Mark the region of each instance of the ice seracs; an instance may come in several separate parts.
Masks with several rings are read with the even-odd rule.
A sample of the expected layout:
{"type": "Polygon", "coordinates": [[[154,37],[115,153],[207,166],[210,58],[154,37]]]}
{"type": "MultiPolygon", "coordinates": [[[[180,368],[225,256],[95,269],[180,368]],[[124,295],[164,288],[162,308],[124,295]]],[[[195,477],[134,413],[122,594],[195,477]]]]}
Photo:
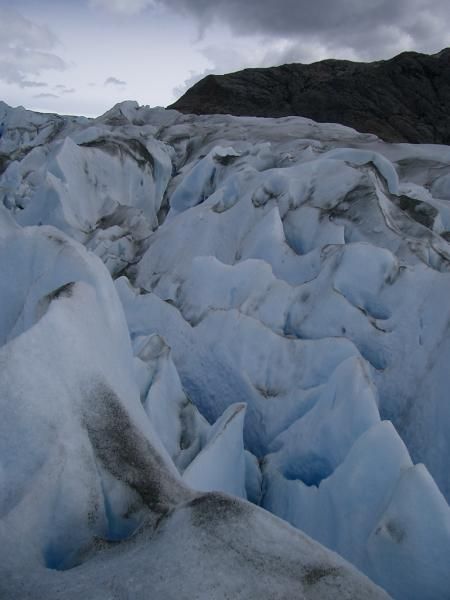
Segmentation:
{"type": "Polygon", "coordinates": [[[32,149],[20,162],[15,161],[8,165],[3,175],[0,194],[3,205],[10,209],[20,225],[53,225],[83,243],[101,257],[112,273],[117,274],[132,262],[143,248],[152,231],[158,226],[158,215],[172,170],[172,164],[168,148],[152,138],[147,127],[145,133],[135,129],[124,134],[109,127],[87,126],[71,133],[47,146],[40,145],[32,149]]]}
{"type": "MultiPolygon", "coordinates": [[[[50,227],[17,229],[11,228],[0,246],[0,259],[13,259],[16,278],[1,289],[2,323],[0,390],[2,417],[0,428],[1,483],[0,494],[0,595],[5,598],[60,598],[62,588],[66,598],[88,597],[98,600],[125,593],[139,600],[148,597],[149,588],[155,598],[189,598],[195,595],[244,598],[290,598],[331,598],[329,589],[342,589],[355,597],[381,599],[388,596],[342,559],[252,504],[218,493],[198,494],[184,484],[168,452],[177,438],[177,409],[186,409],[185,399],[179,402],[181,391],[165,342],[155,336],[135,342],[134,354],[119,299],[108,271],[98,258],[62,233],[50,227]],[[159,392],[164,393],[170,418],[164,419],[164,407],[154,406],[159,392]],[[145,395],[143,369],[153,377],[145,395]]],[[[246,461],[242,439],[244,405],[236,405],[211,429],[186,478],[198,488],[221,486],[245,496],[246,461]]],[[[191,406],[190,434],[210,429],[191,406]]]]}
{"type": "Polygon", "coordinates": [[[3,509],[0,530],[12,551],[0,561],[8,576],[8,594],[30,599],[34,590],[55,599],[63,582],[67,598],[88,595],[96,600],[126,592],[140,599],[150,587],[156,598],[207,596],[245,598],[387,597],[330,550],[339,553],[398,600],[443,600],[449,591],[450,517],[448,363],[450,352],[448,338],[450,279],[450,217],[447,194],[450,154],[448,147],[391,145],[343,127],[299,118],[265,119],[183,115],[126,102],[95,120],[38,115],[1,106],[5,129],[0,141],[3,170],[0,180],[1,354],[2,451],[0,455],[3,509]],[[266,509],[327,547],[327,551],[245,499],[266,509]],[[23,564],[33,573],[24,588],[19,579],[23,564]],[[215,568],[225,574],[218,583],[215,568]]]}

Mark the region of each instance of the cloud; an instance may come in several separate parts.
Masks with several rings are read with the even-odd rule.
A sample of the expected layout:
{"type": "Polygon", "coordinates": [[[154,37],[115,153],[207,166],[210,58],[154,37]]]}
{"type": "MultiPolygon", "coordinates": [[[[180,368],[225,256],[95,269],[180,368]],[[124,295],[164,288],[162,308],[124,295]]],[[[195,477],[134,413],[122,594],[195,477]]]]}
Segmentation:
{"type": "Polygon", "coordinates": [[[115,77],[110,76],[105,80],[104,85],[126,86],[127,84],[125,81],[118,79],[115,77]]]}
{"type": "Polygon", "coordinates": [[[0,80],[10,84],[15,84],[23,88],[44,87],[45,83],[33,79],[39,77],[42,71],[49,70],[64,70],[67,66],[63,60],[53,52],[58,42],[57,38],[49,28],[43,25],[39,25],[27,19],[15,10],[3,8],[0,23],[0,80]]]}
{"type": "Polygon", "coordinates": [[[41,93],[33,96],[34,98],[38,98],[43,99],[43,98],[50,99],[50,98],[55,99],[59,98],[59,96],[55,94],[51,93],[41,93]]]}
{"type": "Polygon", "coordinates": [[[36,88],[47,87],[47,83],[23,79],[20,82],[20,87],[25,88],[36,88]]]}
{"type": "Polygon", "coordinates": [[[196,18],[200,31],[205,33],[211,25],[226,26],[236,35],[245,37],[258,36],[271,40],[283,41],[292,45],[292,56],[298,60],[311,54],[306,48],[321,46],[328,56],[351,56],[357,59],[367,59],[386,58],[403,50],[436,51],[450,44],[450,33],[448,27],[450,16],[450,3],[446,0],[371,0],[367,2],[360,0],[244,0],[157,0],[157,6],[196,18]]]}
{"type": "MultiPolygon", "coordinates": [[[[415,49],[421,51],[436,51],[450,44],[450,32],[447,27],[450,17],[450,3],[446,0],[371,0],[367,2],[360,0],[105,0],[89,0],[91,6],[123,14],[136,14],[148,9],[162,10],[196,18],[200,33],[206,33],[210,26],[228,27],[234,35],[245,37],[261,37],[272,42],[276,40],[285,44],[286,59],[300,61],[314,60],[317,56],[307,48],[321,48],[321,55],[369,60],[388,57],[405,49],[415,49]]],[[[278,60],[276,50],[270,63],[274,64],[278,60]]]]}
{"type": "Polygon", "coordinates": [[[56,91],[57,89],[60,93],[65,94],[71,94],[76,92],[75,88],[68,88],[66,85],[62,84],[55,84],[57,85],[53,86],[56,91]]]}
{"type": "Polygon", "coordinates": [[[154,7],[157,3],[153,0],[90,0],[89,5],[93,8],[101,8],[121,14],[132,15],[140,13],[143,10],[149,7],[154,7]]]}
{"type": "Polygon", "coordinates": [[[447,0],[373,0],[366,2],[357,0],[245,0],[159,0],[160,4],[195,16],[201,25],[216,23],[227,24],[234,32],[242,35],[257,34],[284,39],[299,40],[299,36],[305,36],[306,41],[315,40],[324,44],[331,49],[336,48],[352,49],[356,55],[364,56],[368,51],[382,53],[386,43],[393,48],[398,35],[404,41],[420,46],[447,43],[450,39],[446,31],[450,12],[450,6],[447,0]]]}

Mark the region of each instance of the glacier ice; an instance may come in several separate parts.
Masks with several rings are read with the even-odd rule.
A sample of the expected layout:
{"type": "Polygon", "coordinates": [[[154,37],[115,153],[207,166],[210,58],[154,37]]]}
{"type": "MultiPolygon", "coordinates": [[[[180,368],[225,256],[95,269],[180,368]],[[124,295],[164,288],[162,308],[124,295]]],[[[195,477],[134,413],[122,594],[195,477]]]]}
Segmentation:
{"type": "MultiPolygon", "coordinates": [[[[11,306],[1,327],[6,338],[0,349],[0,397],[2,401],[0,495],[0,594],[2,598],[61,598],[87,597],[97,600],[124,595],[143,600],[150,590],[154,598],[226,597],[245,598],[299,597],[307,599],[331,597],[329,589],[342,589],[355,597],[380,599],[388,597],[346,562],[254,505],[218,492],[196,493],[184,484],[168,451],[175,447],[177,420],[187,405],[177,378],[169,377],[174,368],[167,346],[157,335],[131,343],[122,308],[109,273],[97,257],[60,232],[48,226],[11,231],[7,241],[11,242],[19,286],[2,289],[2,306],[11,306]],[[168,403],[165,414],[153,384],[165,392],[168,403]],[[14,324],[9,316],[22,309],[14,324]]],[[[204,446],[186,468],[186,480],[198,489],[223,487],[245,497],[246,471],[255,479],[255,468],[248,467],[242,439],[244,405],[236,405],[212,428],[190,407],[191,426],[206,434],[204,446]]],[[[12,257],[3,245],[0,255],[12,257]]]]}
{"type": "Polygon", "coordinates": [[[246,498],[246,457],[243,444],[243,427],[245,412],[245,404],[236,404],[230,406],[216,423],[209,434],[204,447],[183,472],[183,480],[194,489],[208,492],[218,490],[236,496],[246,498]]]}
{"type": "Polygon", "coordinates": [[[450,593],[450,469],[450,405],[448,397],[450,258],[450,212],[448,206],[449,147],[387,143],[344,127],[297,118],[269,119],[185,115],[125,102],[96,119],[42,115],[0,104],[0,272],[0,403],[0,535],[2,543],[0,592],[16,598],[57,597],[62,585],[67,598],[147,597],[164,598],[336,597],[387,598],[357,568],[398,600],[443,600],[450,593]],[[20,579],[25,565],[31,576],[20,579]]]}

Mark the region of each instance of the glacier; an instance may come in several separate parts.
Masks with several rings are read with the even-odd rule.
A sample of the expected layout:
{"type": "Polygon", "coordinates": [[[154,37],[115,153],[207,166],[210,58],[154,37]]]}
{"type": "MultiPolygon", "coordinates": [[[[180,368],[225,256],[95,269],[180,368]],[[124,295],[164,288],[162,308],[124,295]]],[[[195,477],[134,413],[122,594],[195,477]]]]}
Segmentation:
{"type": "Polygon", "coordinates": [[[444,600],[450,597],[450,413],[448,364],[450,359],[450,146],[390,144],[337,124],[321,124],[299,117],[268,119],[221,115],[193,116],[125,101],[96,119],[35,113],[0,103],[0,363],[0,598],[63,598],[389,598],[400,600],[444,600]]]}

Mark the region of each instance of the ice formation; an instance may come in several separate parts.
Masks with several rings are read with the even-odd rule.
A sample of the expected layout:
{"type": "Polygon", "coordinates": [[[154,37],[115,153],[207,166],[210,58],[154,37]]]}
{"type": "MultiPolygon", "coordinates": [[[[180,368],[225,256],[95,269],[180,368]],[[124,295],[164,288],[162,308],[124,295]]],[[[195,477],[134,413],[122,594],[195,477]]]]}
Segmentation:
{"type": "Polygon", "coordinates": [[[394,598],[398,600],[444,600],[450,597],[450,414],[448,365],[450,360],[450,147],[385,143],[342,126],[296,118],[268,119],[185,115],[126,102],[97,119],[42,115],[0,104],[0,300],[0,597],[9,598],[208,598],[394,598]]]}

